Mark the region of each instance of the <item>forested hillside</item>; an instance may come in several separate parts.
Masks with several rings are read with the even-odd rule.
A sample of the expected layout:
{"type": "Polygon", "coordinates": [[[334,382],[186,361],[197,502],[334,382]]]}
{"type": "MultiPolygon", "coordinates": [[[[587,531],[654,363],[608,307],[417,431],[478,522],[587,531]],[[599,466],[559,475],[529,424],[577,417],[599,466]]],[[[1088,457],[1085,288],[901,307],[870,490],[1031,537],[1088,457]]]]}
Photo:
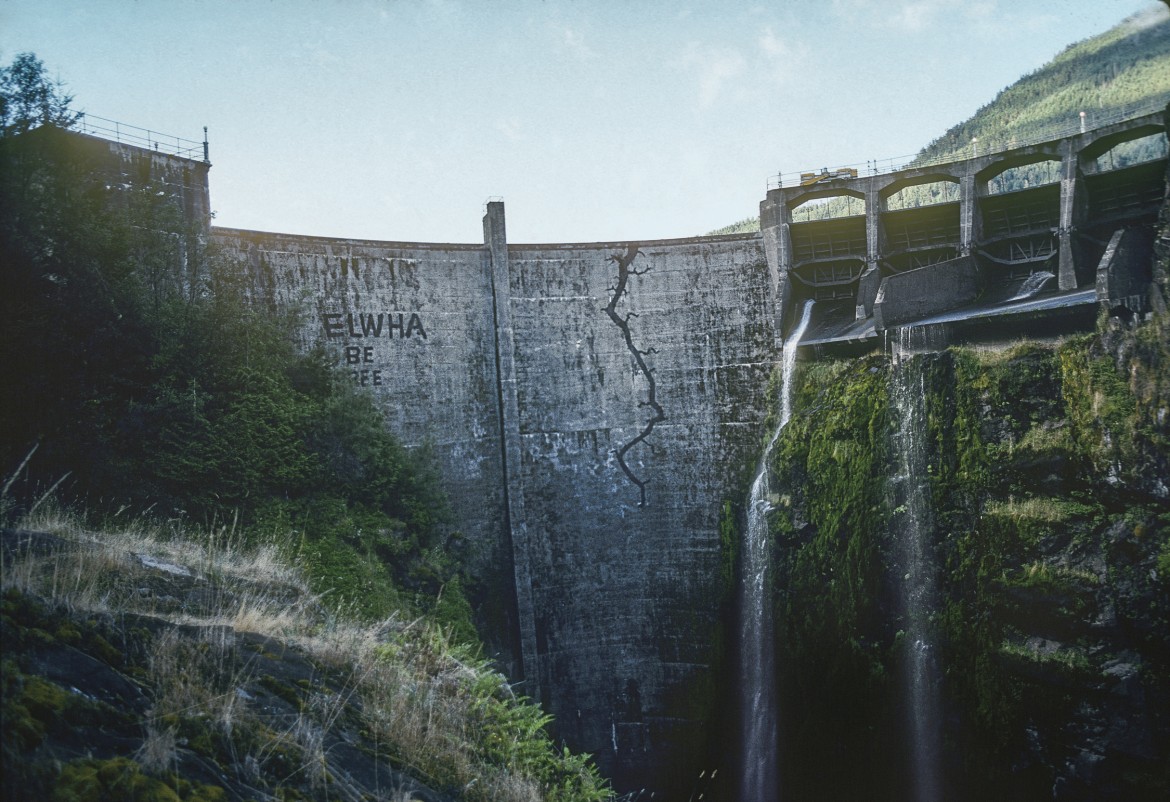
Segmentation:
{"type": "Polygon", "coordinates": [[[986,147],[1009,146],[1012,141],[1038,141],[1075,130],[1082,110],[1089,128],[1124,115],[1127,110],[1163,105],[1170,100],[1170,15],[1158,8],[1132,16],[1103,34],[1069,46],[1046,65],[1009,86],[967,120],[955,126],[926,146],[917,156],[920,161],[967,155],[973,137],[986,147]]]}
{"type": "MultiPolygon", "coordinates": [[[[1086,113],[1086,125],[1091,127],[1125,115],[1126,111],[1137,108],[1152,109],[1170,101],[1170,14],[1159,8],[1132,16],[1102,34],[1069,46],[1049,63],[1006,88],[967,120],[958,124],[928,144],[917,155],[915,161],[936,161],[969,155],[973,138],[978,138],[980,150],[1011,146],[1014,142],[1039,141],[1076,130],[1081,110],[1086,113]]],[[[759,230],[759,217],[752,217],[708,233],[715,235],[759,230]]],[[[839,154],[846,160],[850,154],[839,154]]]]}

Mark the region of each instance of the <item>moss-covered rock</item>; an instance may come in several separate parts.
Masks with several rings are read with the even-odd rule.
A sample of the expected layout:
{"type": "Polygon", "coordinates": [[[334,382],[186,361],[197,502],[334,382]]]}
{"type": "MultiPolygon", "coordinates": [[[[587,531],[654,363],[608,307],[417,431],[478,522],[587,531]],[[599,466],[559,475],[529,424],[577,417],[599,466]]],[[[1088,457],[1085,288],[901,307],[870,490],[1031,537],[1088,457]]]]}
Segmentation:
{"type": "MultiPolygon", "coordinates": [[[[931,546],[938,559],[938,596],[931,616],[944,701],[943,767],[948,799],[1039,798],[1156,799],[1170,790],[1170,581],[1166,581],[1170,509],[1158,482],[1166,480],[1167,443],[1156,426],[1157,383],[1132,378],[1148,368],[1119,370],[1106,332],[1053,346],[1027,343],[1002,351],[953,350],[914,358],[901,368],[920,372],[925,390],[926,470],[932,510],[931,546]]],[[[901,708],[907,703],[902,675],[904,624],[896,593],[905,573],[894,540],[901,509],[893,434],[900,425],[888,396],[890,367],[882,356],[849,363],[820,363],[804,367],[794,416],[774,452],[778,635],[788,788],[801,799],[906,798],[901,708]],[[841,774],[846,763],[860,774],[841,774]]],[[[1151,336],[1139,325],[1133,340],[1151,336]]]]}

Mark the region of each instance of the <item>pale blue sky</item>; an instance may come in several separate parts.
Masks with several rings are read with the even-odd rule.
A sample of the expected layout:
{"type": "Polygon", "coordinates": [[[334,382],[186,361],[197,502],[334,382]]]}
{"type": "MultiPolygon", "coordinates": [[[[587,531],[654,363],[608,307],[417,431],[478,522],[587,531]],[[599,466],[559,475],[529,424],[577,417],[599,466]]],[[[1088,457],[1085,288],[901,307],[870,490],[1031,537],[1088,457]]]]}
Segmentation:
{"type": "Polygon", "coordinates": [[[1074,41],[1096,34],[1134,13],[1162,6],[1152,0],[789,0],[785,2],[398,0],[324,0],[320,2],[224,0],[0,0],[0,61],[33,50],[75,95],[76,108],[193,140],[210,130],[212,205],[219,225],[310,234],[396,240],[480,242],[482,202],[491,195],[505,198],[510,242],[550,242],[691,236],[755,214],[771,174],[911,154],[1074,41]]]}

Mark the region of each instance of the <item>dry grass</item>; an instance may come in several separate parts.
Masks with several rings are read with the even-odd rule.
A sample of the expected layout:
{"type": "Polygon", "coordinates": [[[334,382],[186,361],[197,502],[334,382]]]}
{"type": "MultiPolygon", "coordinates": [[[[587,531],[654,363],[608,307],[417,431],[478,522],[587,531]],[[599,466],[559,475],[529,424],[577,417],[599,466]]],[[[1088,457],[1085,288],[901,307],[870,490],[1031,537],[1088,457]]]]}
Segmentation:
{"type": "Polygon", "coordinates": [[[175,769],[177,754],[176,748],[177,744],[176,734],[173,728],[164,726],[160,727],[156,721],[151,720],[146,723],[146,733],[143,744],[135,754],[134,758],[147,772],[157,774],[167,774],[175,769]]]}
{"type": "Polygon", "coordinates": [[[1063,499],[1037,496],[1020,499],[1010,498],[1006,501],[988,501],[984,509],[985,514],[1005,517],[1017,521],[1023,520],[1041,522],[1049,525],[1064,523],[1076,516],[1085,514],[1085,506],[1063,499]]]}
{"type": "Polygon", "coordinates": [[[1021,575],[1026,581],[1037,583],[1053,583],[1095,585],[1101,585],[1102,578],[1092,571],[1086,568],[1073,566],[1053,565],[1037,560],[1019,570],[1021,575]]]}
{"type": "Polygon", "coordinates": [[[291,586],[307,595],[308,587],[298,571],[285,559],[276,543],[245,544],[235,524],[214,525],[206,531],[193,531],[177,521],[160,522],[147,518],[138,518],[120,526],[108,528],[99,533],[89,531],[76,514],[48,500],[19,521],[19,528],[52,534],[83,544],[89,544],[119,555],[142,555],[207,576],[214,576],[275,586],[291,586]]]}
{"type": "MultiPolygon", "coordinates": [[[[166,772],[176,765],[176,750],[193,723],[231,747],[239,775],[250,783],[275,771],[320,790],[330,777],[327,737],[345,711],[359,709],[363,728],[391,762],[436,788],[458,789],[461,799],[512,802],[575,798],[550,791],[518,767],[519,746],[502,759],[485,745],[485,728],[518,708],[504,677],[451,642],[447,634],[421,619],[408,623],[394,618],[369,626],[327,614],[294,566],[282,561],[276,545],[245,546],[231,525],[192,535],[175,524],[136,520],[114,531],[93,532],[62,508],[46,502],[12,528],[53,535],[6,554],[0,569],[0,585],[44,598],[75,613],[134,612],[152,616],[173,625],[152,642],[147,666],[154,703],[144,723],[146,737],[135,758],[147,771],[166,772]],[[256,633],[294,647],[325,671],[346,679],[340,692],[318,686],[303,699],[299,713],[282,723],[263,718],[243,689],[256,679],[254,666],[236,642],[238,633],[256,633]]],[[[527,750],[545,748],[542,716],[533,707],[515,718],[526,723],[516,740],[527,750]]],[[[605,798],[600,790],[581,798],[605,798]]],[[[390,798],[409,798],[395,790],[390,798]]]]}

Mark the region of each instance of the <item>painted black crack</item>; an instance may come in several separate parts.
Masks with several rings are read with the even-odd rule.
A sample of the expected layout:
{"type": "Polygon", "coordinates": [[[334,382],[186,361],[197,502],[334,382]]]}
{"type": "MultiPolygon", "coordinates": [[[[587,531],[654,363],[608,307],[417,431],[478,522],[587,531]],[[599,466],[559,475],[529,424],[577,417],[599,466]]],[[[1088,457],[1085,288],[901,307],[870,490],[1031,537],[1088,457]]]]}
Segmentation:
{"type": "Polygon", "coordinates": [[[626,293],[629,276],[645,274],[650,269],[638,270],[631,268],[632,261],[641,253],[636,244],[630,244],[625,255],[615,254],[608,258],[618,265],[617,285],[607,288],[614,293],[604,310],[611,320],[622,332],[626,345],[638,368],[647,379],[648,387],[648,399],[639,403],[639,407],[650,408],[654,413],[639,434],[614,452],[622,470],[630,481],[638,487],[640,495],[639,506],[646,506],[646,480],[642,480],[633,472],[625,461],[625,457],[629,450],[647,438],[652,432],[656,424],[666,419],[665,412],[656,399],[656,384],[652,370],[647,366],[644,357],[657,351],[653,348],[643,351],[634,346],[629,326],[629,318],[638,316],[631,311],[623,317],[615,308],[626,293]]]}

